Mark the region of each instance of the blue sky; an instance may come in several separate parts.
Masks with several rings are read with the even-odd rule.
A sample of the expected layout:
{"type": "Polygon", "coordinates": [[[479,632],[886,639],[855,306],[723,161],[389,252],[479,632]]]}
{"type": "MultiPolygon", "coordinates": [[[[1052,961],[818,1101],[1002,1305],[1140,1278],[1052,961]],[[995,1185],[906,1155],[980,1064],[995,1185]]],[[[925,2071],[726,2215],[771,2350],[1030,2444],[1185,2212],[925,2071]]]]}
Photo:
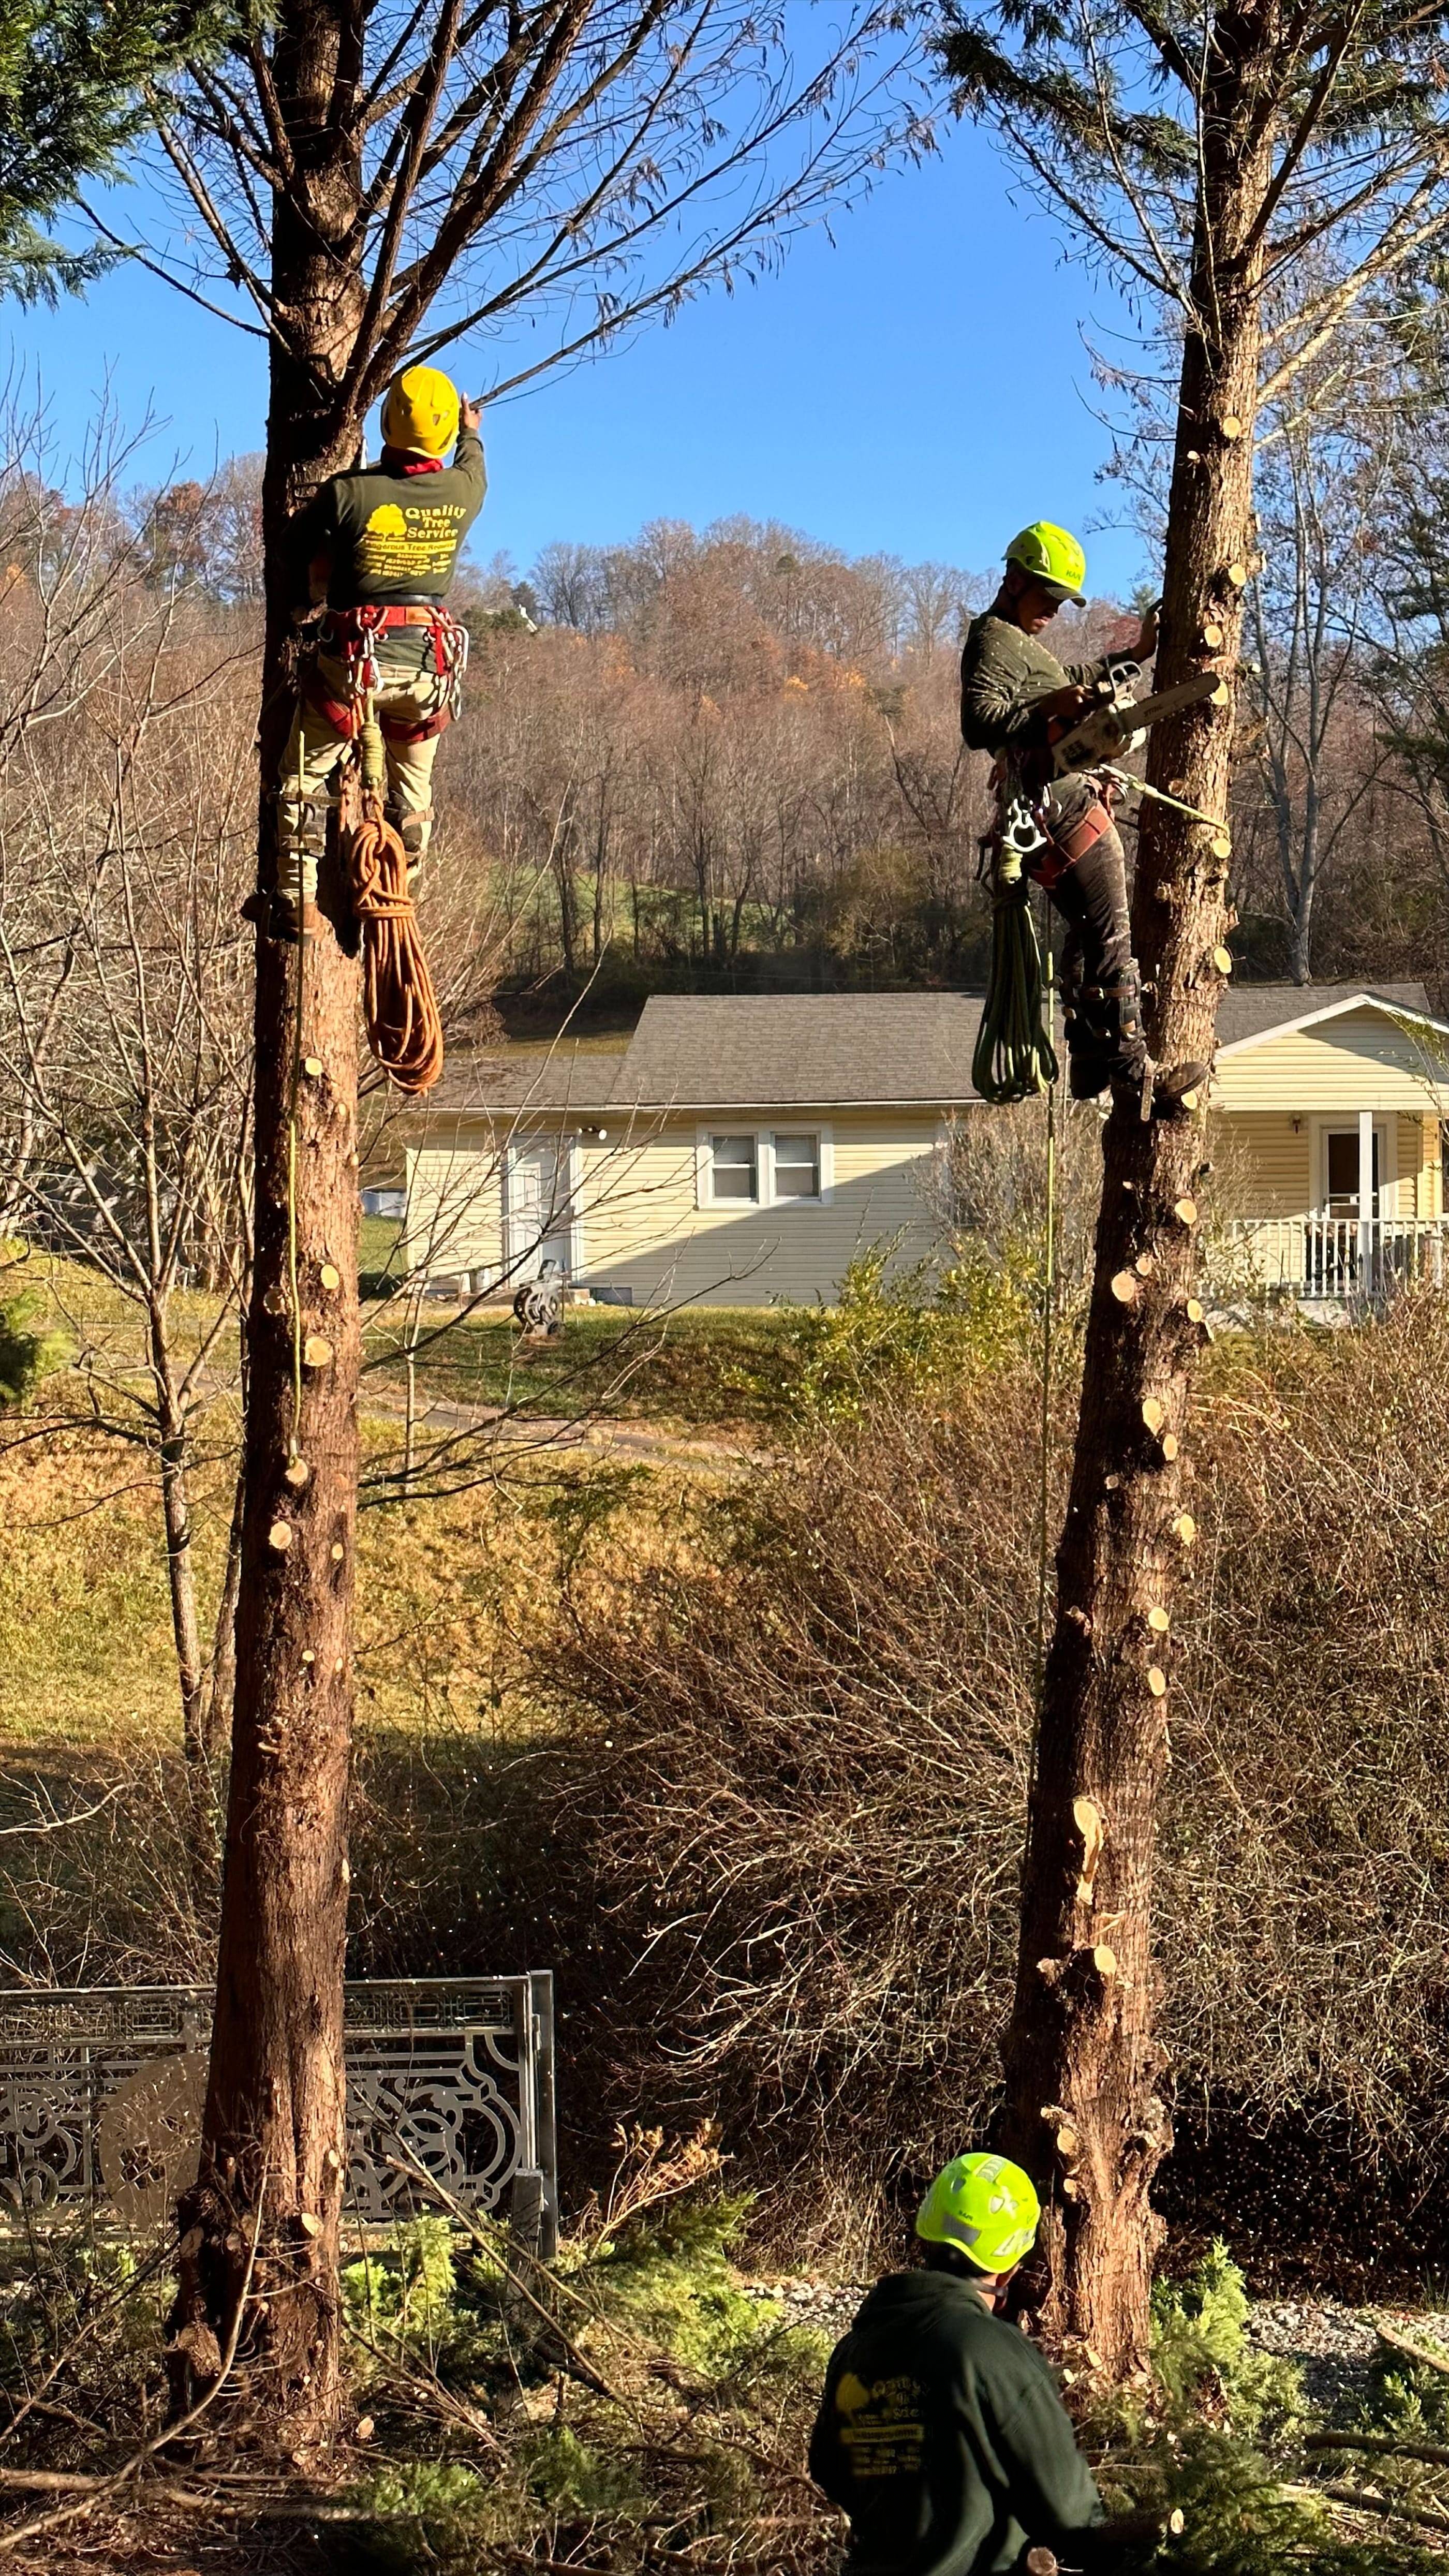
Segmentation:
{"type": "MultiPolygon", "coordinates": [[[[484,420],[492,489],[475,552],[509,551],[522,570],[550,537],[609,543],[632,535],[647,518],[773,517],[854,553],[881,551],[987,569],[1021,523],[1045,515],[1083,531],[1114,508],[1114,492],[1094,479],[1109,442],[1097,417],[1085,335],[1110,346],[1125,324],[1106,287],[1064,256],[1057,231],[1024,197],[1012,203],[1005,168],[984,134],[950,127],[933,162],[887,175],[865,205],[797,241],[777,274],[730,297],[715,292],[613,354],[498,405],[484,420]]],[[[125,268],[55,314],[11,313],[11,348],[65,418],[92,407],[108,374],[122,421],[134,426],[150,407],[161,423],[137,479],[206,472],[216,456],[260,446],[265,402],[260,345],[214,321],[137,268],[125,268]]],[[[1140,542],[1130,531],[1103,530],[1088,540],[1092,588],[1125,592],[1142,573],[1140,542]]],[[[487,348],[465,343],[455,370],[472,391],[488,374],[487,348]]]]}

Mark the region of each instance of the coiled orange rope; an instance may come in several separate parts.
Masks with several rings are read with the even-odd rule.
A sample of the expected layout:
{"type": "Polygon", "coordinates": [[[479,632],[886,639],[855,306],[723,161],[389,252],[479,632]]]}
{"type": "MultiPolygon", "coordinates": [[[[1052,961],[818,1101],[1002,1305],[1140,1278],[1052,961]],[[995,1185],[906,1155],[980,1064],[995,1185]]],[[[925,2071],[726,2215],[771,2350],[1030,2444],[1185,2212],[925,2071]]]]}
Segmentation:
{"type": "Polygon", "coordinates": [[[370,1051],[402,1091],[419,1095],[437,1083],[443,1064],[443,1030],[431,976],[417,930],[415,908],[407,887],[407,855],[397,832],[384,816],[385,766],[382,739],[370,698],[366,703],[357,764],[349,764],[340,818],[340,849],[353,912],[362,926],[364,943],[364,1008],[370,1051]]]}

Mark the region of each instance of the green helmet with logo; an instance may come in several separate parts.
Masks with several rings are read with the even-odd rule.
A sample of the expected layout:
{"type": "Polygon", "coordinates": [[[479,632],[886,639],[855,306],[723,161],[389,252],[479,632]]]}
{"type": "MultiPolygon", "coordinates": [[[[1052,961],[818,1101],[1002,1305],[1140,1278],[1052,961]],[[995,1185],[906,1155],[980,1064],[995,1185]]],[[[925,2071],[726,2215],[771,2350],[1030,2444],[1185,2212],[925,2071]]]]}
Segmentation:
{"type": "Polygon", "coordinates": [[[1083,586],[1086,576],[1086,557],[1077,539],[1055,523],[1039,521],[1022,530],[1007,547],[1005,561],[1017,566],[1057,598],[1085,605],[1083,586]]]}
{"type": "Polygon", "coordinates": [[[954,2247],[984,2274],[1000,2273],[1020,2261],[1033,2244],[1041,2214],[1038,2196],[1026,2171],[1001,2156],[974,2151],[954,2158],[933,2181],[916,2220],[916,2233],[921,2239],[954,2247]]]}

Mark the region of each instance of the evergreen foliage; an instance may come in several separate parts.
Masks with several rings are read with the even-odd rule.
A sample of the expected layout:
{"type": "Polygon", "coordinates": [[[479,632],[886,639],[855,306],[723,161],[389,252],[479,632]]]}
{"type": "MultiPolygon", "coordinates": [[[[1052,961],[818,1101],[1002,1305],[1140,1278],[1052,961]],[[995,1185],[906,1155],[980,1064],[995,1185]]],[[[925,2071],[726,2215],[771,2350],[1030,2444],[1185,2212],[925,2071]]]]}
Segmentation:
{"type": "Polygon", "coordinates": [[[0,10],[0,288],[27,304],[55,302],[60,291],[78,291],[115,261],[119,252],[96,244],[83,249],[66,248],[45,229],[72,205],[88,179],[114,179],[122,152],[150,121],[149,95],[182,63],[203,57],[219,42],[230,16],[223,0],[4,0],[0,10]]]}

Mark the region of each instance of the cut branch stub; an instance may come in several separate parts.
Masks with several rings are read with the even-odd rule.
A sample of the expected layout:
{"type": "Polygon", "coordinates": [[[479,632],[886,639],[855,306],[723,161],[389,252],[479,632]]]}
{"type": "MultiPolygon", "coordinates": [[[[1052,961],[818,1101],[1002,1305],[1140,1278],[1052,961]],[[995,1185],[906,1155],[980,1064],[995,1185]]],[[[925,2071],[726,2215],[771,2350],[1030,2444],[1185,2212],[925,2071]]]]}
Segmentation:
{"type": "Polygon", "coordinates": [[[1231,974],[1234,962],[1230,951],[1224,945],[1216,945],[1212,951],[1211,962],[1219,974],[1226,978],[1231,974]]]}
{"type": "Polygon", "coordinates": [[[1241,418],[1230,411],[1221,418],[1220,427],[1222,437],[1229,442],[1237,441],[1243,434],[1244,425],[1241,418]]]}
{"type": "Polygon", "coordinates": [[[1131,1306],[1138,1295],[1138,1281],[1131,1271],[1125,1269],[1112,1276],[1111,1285],[1112,1296],[1123,1306],[1131,1306]]]}
{"type": "Polygon", "coordinates": [[[284,1481],[292,1488],[299,1491],[306,1486],[310,1475],[310,1468],[306,1460],[298,1456],[289,1459],[283,1471],[284,1481]]]}
{"type": "Polygon", "coordinates": [[[304,1060],[304,1072],[310,1078],[315,1080],[323,1074],[324,1068],[323,1060],[315,1056],[307,1056],[304,1060]]]}
{"type": "Polygon", "coordinates": [[[1190,1513],[1184,1512],[1177,1516],[1172,1525],[1174,1533],[1182,1545],[1189,1546],[1193,1544],[1197,1535],[1195,1519],[1190,1513]]]}
{"type": "Polygon", "coordinates": [[[1166,1675],[1162,1668],[1154,1664],[1147,1668],[1146,1678],[1149,1691],[1154,1698],[1160,1698],[1165,1695],[1168,1686],[1166,1675]]]}
{"type": "Polygon", "coordinates": [[[1166,1635],[1170,1628],[1170,1616],[1161,1605],[1153,1604],[1146,1613],[1147,1624],[1150,1630],[1159,1635],[1166,1635]]]}
{"type": "Polygon", "coordinates": [[[1185,1311],[1187,1319],[1191,1324],[1200,1326],[1206,1321],[1205,1310],[1200,1300],[1195,1297],[1189,1297],[1186,1302],[1185,1311]]]}
{"type": "Polygon", "coordinates": [[[1155,1436],[1160,1435],[1167,1420],[1167,1407],[1158,1397],[1147,1397],[1141,1405],[1141,1418],[1147,1430],[1155,1436]]]}
{"type": "Polygon", "coordinates": [[[333,1345],[326,1336],[319,1334],[309,1334],[305,1339],[303,1355],[305,1367],[318,1371],[330,1365],[334,1357],[333,1345]]]}
{"type": "Polygon", "coordinates": [[[1198,1211],[1196,1202],[1190,1195],[1183,1195],[1174,1202],[1173,1214],[1184,1227],[1190,1228],[1196,1224],[1198,1219],[1198,1211]]]}
{"type": "Polygon", "coordinates": [[[335,1293],[341,1283],[341,1274],[335,1265],[329,1262],[321,1266],[319,1276],[322,1289],[328,1293],[335,1293]]]}
{"type": "Polygon", "coordinates": [[[284,1520],[278,1519],[271,1524],[268,1533],[268,1543],[273,1552],[284,1553],[290,1549],[293,1538],[293,1527],[284,1520]]]}
{"type": "Polygon", "coordinates": [[[1179,1453],[1179,1443],[1176,1435],[1170,1431],[1163,1433],[1160,1446],[1163,1459],[1170,1462],[1176,1459],[1179,1453]]]}
{"type": "Polygon", "coordinates": [[[1134,1268],[1138,1275],[1145,1279],[1154,1275],[1156,1264],[1153,1254],[1149,1251],[1144,1251],[1136,1257],[1134,1268]]]}

